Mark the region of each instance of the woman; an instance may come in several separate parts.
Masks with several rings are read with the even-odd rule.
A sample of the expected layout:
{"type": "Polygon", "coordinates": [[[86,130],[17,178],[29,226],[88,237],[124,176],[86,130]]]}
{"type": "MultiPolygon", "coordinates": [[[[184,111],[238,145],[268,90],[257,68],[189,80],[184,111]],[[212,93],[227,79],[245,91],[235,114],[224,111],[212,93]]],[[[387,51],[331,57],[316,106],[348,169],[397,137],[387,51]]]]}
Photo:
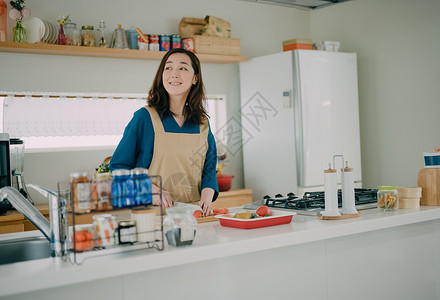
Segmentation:
{"type": "MultiPolygon", "coordinates": [[[[199,59],[193,53],[182,49],[173,49],[166,53],[161,62],[148,96],[148,105],[135,112],[133,117],[125,129],[123,137],[113,155],[110,164],[110,169],[129,169],[137,167],[149,168],[149,175],[161,175],[163,191],[160,191],[159,184],[153,177],[153,193],[162,193],[162,199],[164,207],[171,207],[175,201],[190,203],[197,203],[206,215],[210,212],[211,203],[218,197],[218,186],[216,176],[216,148],[215,141],[209,126],[208,117],[202,103],[205,97],[199,59]]],[[[154,204],[159,204],[159,197],[153,197],[154,204]]]]}

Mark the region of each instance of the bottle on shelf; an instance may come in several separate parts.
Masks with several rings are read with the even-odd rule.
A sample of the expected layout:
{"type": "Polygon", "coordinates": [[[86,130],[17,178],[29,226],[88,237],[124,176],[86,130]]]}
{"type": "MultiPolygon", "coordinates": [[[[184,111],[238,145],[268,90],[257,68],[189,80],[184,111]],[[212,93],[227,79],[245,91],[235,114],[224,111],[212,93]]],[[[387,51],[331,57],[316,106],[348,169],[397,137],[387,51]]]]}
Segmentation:
{"type": "Polygon", "coordinates": [[[0,1],[0,41],[7,41],[7,5],[5,1],[1,0],[0,1]]]}
{"type": "Polygon", "coordinates": [[[105,35],[105,30],[106,26],[105,25],[105,21],[101,20],[99,23],[99,30],[98,28],[99,35],[98,44],[99,42],[99,47],[107,48],[106,42],[105,35]]]}

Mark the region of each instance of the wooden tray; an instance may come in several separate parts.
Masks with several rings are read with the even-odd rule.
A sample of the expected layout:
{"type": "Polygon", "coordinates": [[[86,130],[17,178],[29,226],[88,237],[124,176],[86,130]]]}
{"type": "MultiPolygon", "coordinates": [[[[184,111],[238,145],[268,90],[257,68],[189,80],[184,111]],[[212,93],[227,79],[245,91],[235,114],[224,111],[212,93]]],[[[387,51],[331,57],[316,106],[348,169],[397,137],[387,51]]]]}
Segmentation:
{"type": "Polygon", "coordinates": [[[358,214],[343,214],[340,216],[322,216],[324,215],[319,216],[319,219],[324,220],[338,220],[354,218],[359,217],[361,216],[361,212],[356,213],[358,214]]]}

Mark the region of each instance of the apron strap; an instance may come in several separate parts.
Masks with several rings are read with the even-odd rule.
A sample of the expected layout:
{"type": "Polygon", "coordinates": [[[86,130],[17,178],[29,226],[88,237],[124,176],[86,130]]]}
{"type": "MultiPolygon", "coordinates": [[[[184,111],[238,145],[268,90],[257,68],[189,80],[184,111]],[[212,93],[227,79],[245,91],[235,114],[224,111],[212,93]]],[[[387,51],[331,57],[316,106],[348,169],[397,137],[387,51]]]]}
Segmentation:
{"type": "Polygon", "coordinates": [[[164,133],[165,132],[164,129],[162,122],[155,108],[154,108],[147,105],[143,107],[149,111],[152,122],[154,128],[154,132],[160,133],[164,133]]]}

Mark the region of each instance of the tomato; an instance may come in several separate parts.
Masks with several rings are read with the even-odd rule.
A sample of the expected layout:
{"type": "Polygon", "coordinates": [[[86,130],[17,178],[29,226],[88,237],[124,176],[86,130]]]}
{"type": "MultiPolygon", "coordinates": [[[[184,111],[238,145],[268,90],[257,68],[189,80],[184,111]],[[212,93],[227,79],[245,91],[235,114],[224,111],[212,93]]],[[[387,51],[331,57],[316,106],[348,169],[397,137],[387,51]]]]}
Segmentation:
{"type": "Polygon", "coordinates": [[[203,217],[203,212],[199,210],[195,210],[193,214],[194,217],[197,218],[203,217]]]}
{"type": "Polygon", "coordinates": [[[256,210],[256,214],[262,217],[266,216],[270,216],[272,215],[272,211],[265,205],[262,206],[261,206],[256,210]]]}
{"type": "Polygon", "coordinates": [[[229,213],[229,209],[227,208],[221,208],[217,209],[214,209],[213,212],[214,215],[225,214],[229,213]]]}

